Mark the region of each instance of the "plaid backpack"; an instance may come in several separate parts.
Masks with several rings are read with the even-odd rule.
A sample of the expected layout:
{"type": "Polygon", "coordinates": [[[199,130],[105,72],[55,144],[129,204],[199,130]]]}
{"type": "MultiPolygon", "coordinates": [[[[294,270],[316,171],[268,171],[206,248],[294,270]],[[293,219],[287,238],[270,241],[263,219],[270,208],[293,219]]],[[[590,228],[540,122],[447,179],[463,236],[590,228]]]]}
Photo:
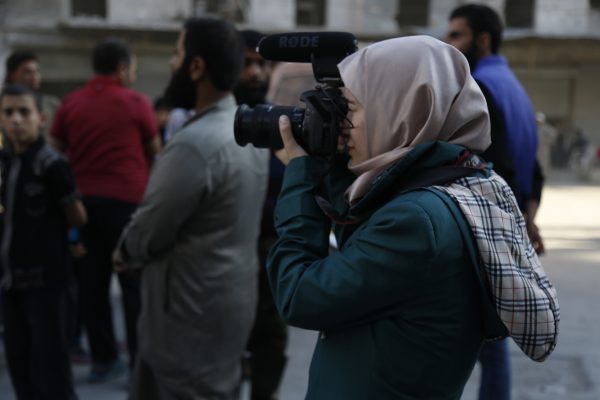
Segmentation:
{"type": "Polygon", "coordinates": [[[428,189],[438,195],[449,208],[460,228],[472,258],[485,293],[489,295],[484,308],[488,307],[488,327],[496,324],[496,328],[484,329],[488,338],[510,336],[527,356],[536,361],[544,361],[554,349],[556,345],[560,315],[556,291],[547,276],[527,235],[524,217],[520,211],[513,193],[501,177],[493,172],[490,177],[469,176],[461,178],[446,186],[434,186],[428,189]]]}

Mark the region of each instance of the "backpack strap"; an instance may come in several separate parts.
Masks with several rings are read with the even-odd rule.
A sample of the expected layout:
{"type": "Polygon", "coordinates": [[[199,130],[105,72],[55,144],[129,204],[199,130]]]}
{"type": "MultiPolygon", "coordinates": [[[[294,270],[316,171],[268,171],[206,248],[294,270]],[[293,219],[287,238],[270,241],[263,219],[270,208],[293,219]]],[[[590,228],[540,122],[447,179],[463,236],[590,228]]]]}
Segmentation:
{"type": "Polygon", "coordinates": [[[481,273],[480,259],[475,246],[475,241],[463,214],[453,200],[446,193],[434,188],[427,188],[427,190],[435,194],[442,200],[449,210],[453,217],[458,227],[466,247],[481,288],[481,301],[483,312],[483,326],[486,339],[491,340],[498,340],[509,336],[509,332],[500,319],[492,301],[489,288],[481,273]]]}

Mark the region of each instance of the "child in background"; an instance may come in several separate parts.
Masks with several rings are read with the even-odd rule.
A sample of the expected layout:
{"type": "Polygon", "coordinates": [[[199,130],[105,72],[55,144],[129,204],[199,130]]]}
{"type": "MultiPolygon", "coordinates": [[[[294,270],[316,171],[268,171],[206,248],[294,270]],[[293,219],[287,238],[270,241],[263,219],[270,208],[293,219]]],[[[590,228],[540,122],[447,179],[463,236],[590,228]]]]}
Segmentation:
{"type": "Polygon", "coordinates": [[[5,327],[4,342],[8,368],[17,399],[76,399],[69,360],[67,332],[67,306],[68,286],[71,274],[67,232],[69,227],[83,225],[87,217],[67,161],[58,153],[46,144],[39,132],[45,121],[39,95],[27,86],[7,85],[0,94],[0,124],[11,146],[0,154],[2,182],[0,197],[3,211],[0,215],[0,288],[5,327]]]}

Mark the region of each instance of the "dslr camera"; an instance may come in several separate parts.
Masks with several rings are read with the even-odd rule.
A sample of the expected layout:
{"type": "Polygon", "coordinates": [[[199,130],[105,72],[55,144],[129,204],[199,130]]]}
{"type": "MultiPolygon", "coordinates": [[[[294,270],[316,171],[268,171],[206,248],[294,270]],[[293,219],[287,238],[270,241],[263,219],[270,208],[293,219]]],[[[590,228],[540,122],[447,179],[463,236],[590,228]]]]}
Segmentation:
{"type": "Polygon", "coordinates": [[[313,74],[317,82],[323,85],[301,93],[300,100],[306,107],[294,107],[259,104],[253,109],[244,104],[238,107],[235,117],[234,126],[235,140],[241,147],[250,143],[257,147],[279,149],[283,147],[279,129],[279,116],[286,115],[290,120],[293,134],[297,142],[311,155],[324,156],[332,156],[337,150],[341,124],[345,120],[348,109],[347,102],[340,89],[343,84],[337,65],[344,58],[357,50],[357,41],[354,35],[344,32],[295,32],[267,36],[259,42],[257,51],[266,60],[307,63],[311,62],[313,69],[313,74]]]}

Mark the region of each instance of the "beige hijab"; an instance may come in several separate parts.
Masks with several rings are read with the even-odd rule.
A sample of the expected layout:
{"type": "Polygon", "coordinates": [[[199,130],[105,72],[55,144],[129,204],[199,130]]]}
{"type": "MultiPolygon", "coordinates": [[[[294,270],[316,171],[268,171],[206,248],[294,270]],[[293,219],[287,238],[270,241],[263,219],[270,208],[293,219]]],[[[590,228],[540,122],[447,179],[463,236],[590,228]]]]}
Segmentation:
{"type": "Polygon", "coordinates": [[[349,167],[358,177],[346,193],[351,204],[365,194],[374,179],[386,168],[404,156],[417,145],[437,140],[462,145],[475,152],[481,152],[490,145],[490,125],[486,101],[477,84],[471,76],[467,60],[457,49],[436,39],[426,36],[414,36],[387,40],[373,44],[349,56],[338,65],[344,83],[365,109],[365,123],[369,158],[363,162],[349,167]]]}

